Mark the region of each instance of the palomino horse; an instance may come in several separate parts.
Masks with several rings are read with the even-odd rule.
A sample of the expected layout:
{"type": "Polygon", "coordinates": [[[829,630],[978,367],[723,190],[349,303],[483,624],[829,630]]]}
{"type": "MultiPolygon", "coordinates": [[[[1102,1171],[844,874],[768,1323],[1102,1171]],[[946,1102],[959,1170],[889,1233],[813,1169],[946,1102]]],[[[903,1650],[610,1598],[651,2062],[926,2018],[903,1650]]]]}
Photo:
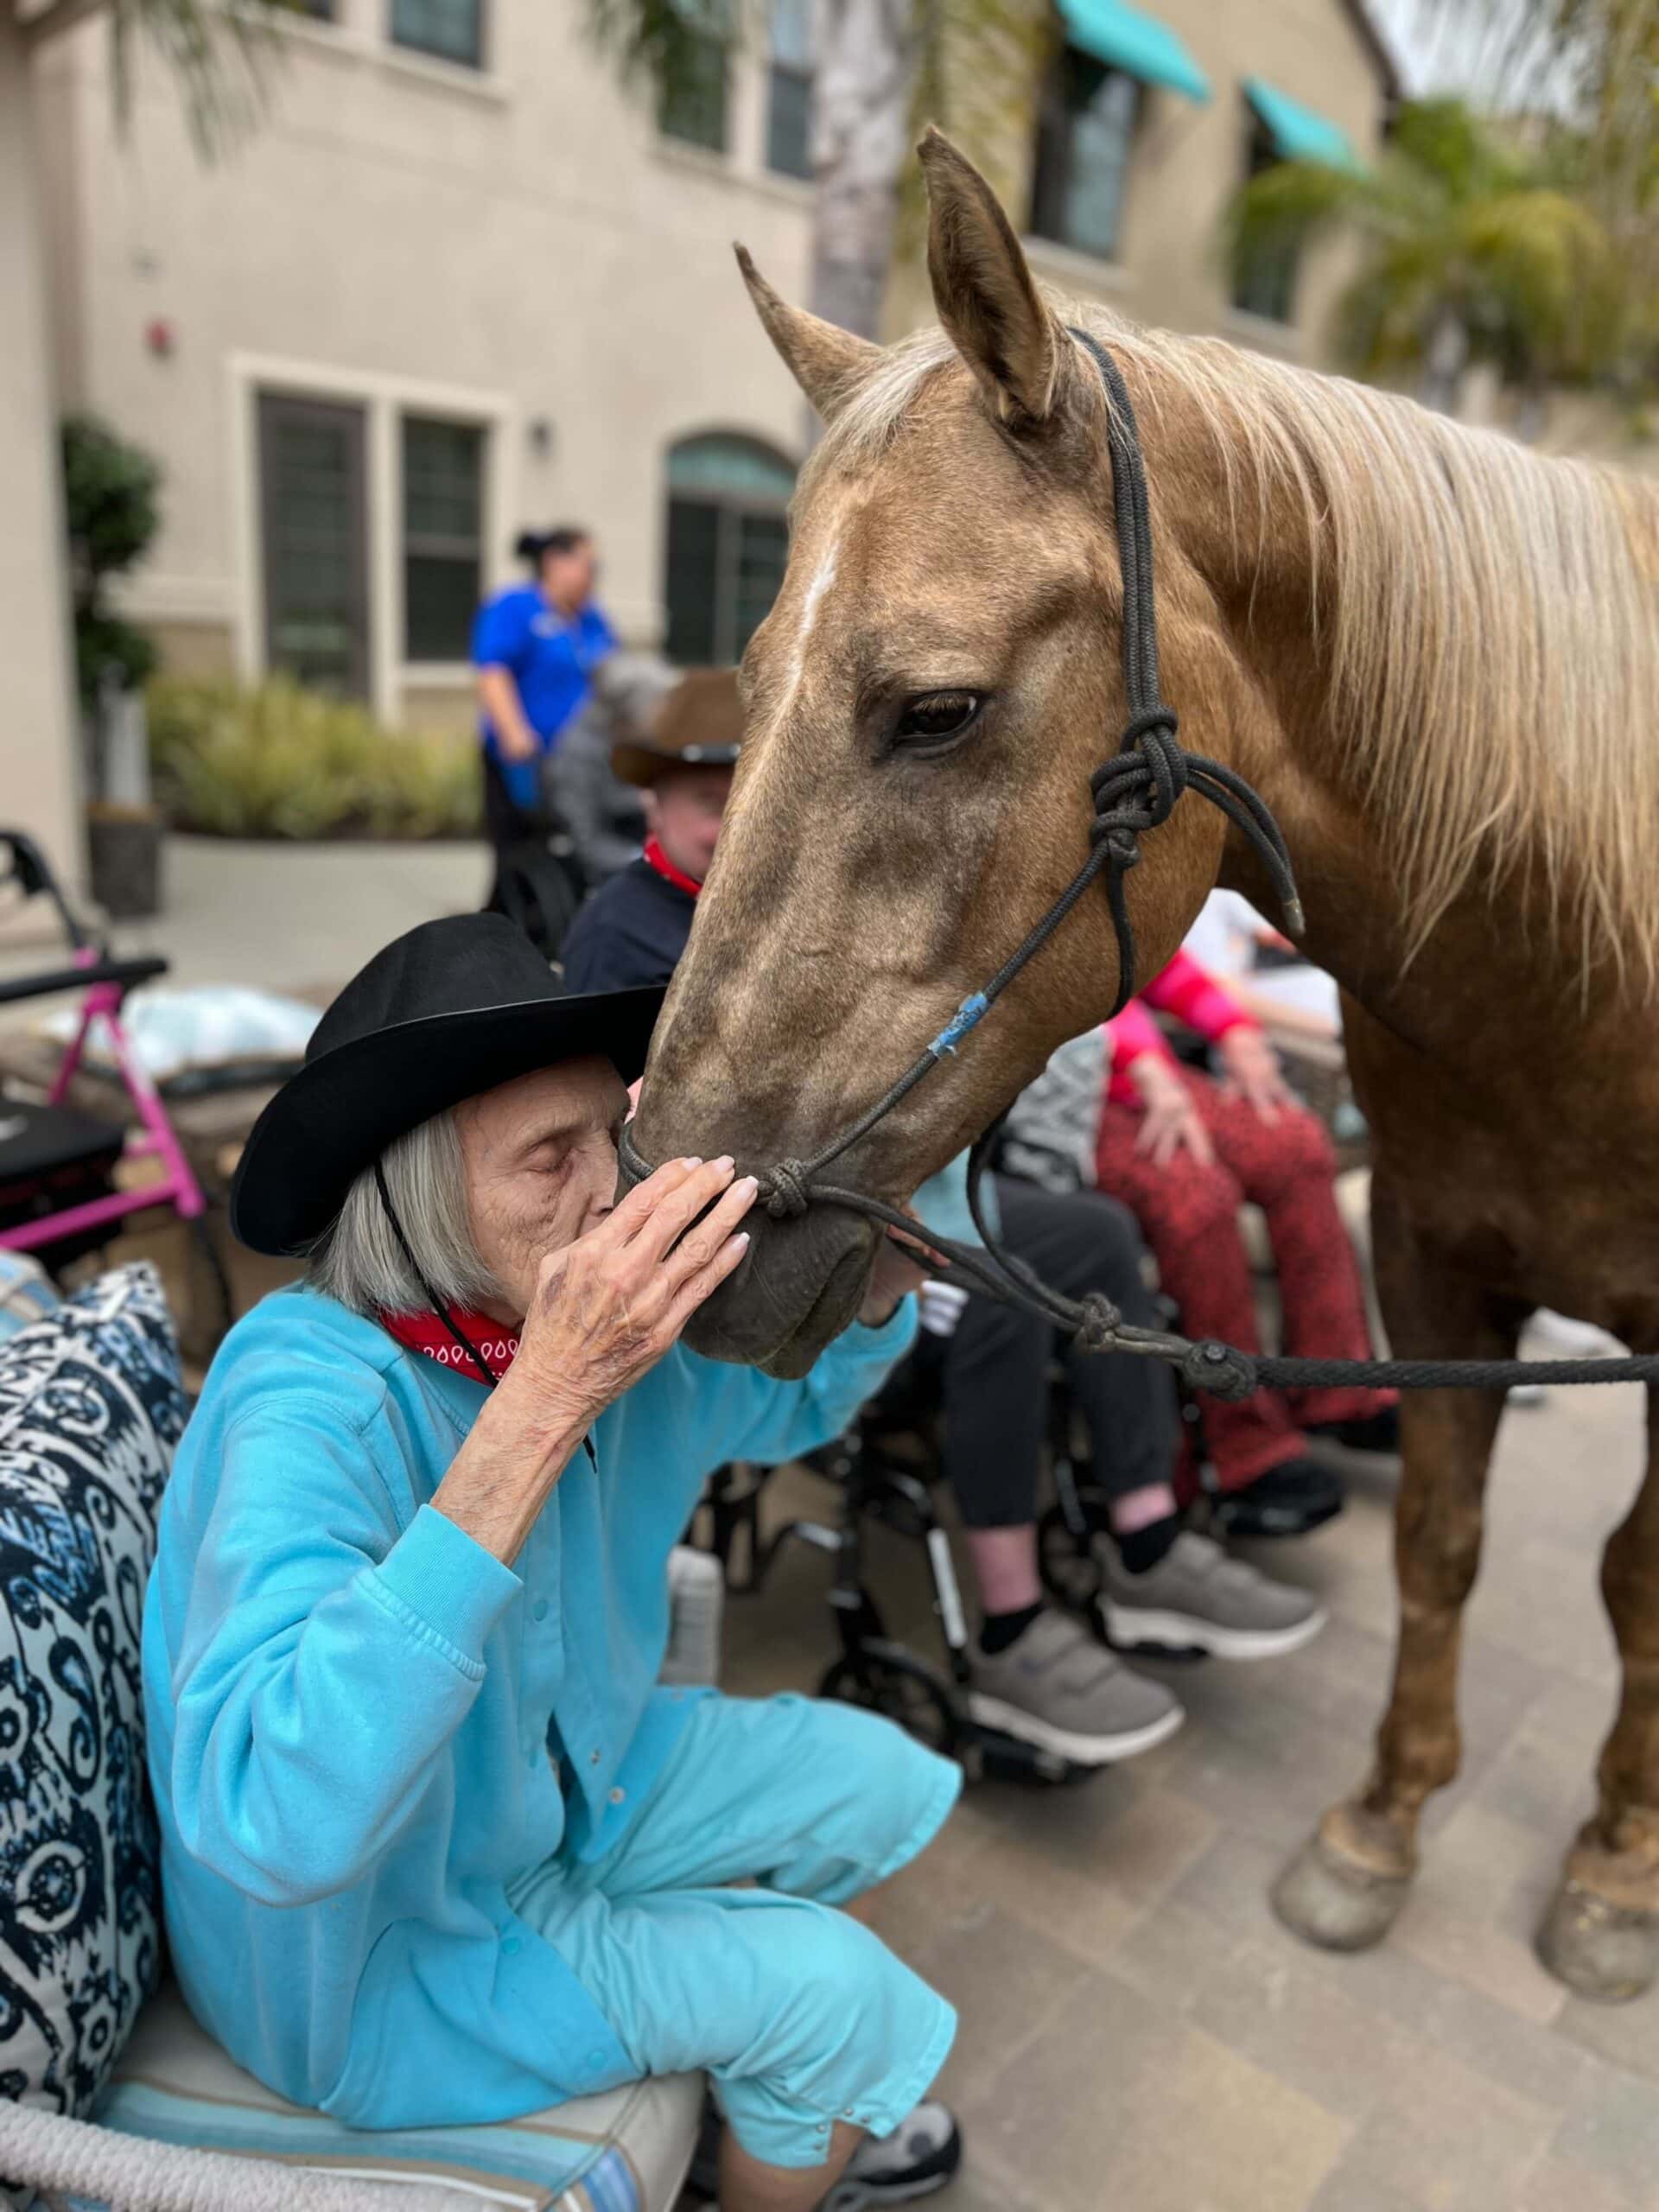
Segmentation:
{"type": "MultiPolygon", "coordinates": [[[[1297,866],[1311,954],[1344,984],[1353,1077],[1375,1135],[1374,1236],[1382,1310],[1401,1356],[1509,1357],[1529,1311],[1545,1303],[1659,1350],[1659,755],[1648,721],[1658,689],[1659,499],[1644,488],[1456,426],[1405,401],[1205,340],[1133,329],[1096,308],[1077,317],[1116,356],[1139,417],[1150,486],[1166,694],[1191,744],[1246,775],[1277,814],[1297,866]]],[[[744,261],[760,321],[828,427],[800,484],[786,582],[744,659],[748,736],[717,859],[654,1044],[636,1136],[646,1159],[727,1148],[753,1166],[812,1154],[878,1097],[1052,901],[1088,851],[1089,777],[1123,729],[1119,581],[1101,378],[1039,289],[989,187],[944,138],[927,137],[931,278],[941,325],[884,351],[786,306],[744,261]]],[[[1475,1577],[1497,1395],[1441,1390],[1408,1400],[1396,1535],[1402,1622],[1393,1692],[1363,1789],[1331,1811],[1278,1890],[1281,1916],[1313,1942],[1351,1948],[1381,1939],[1408,1893],[1422,1804],[1459,1765],[1455,1692],[1460,1611],[1475,1577]]],[[[1649,1399],[1649,1473],[1606,1552],[1603,1586],[1624,1665],[1623,1698],[1599,1765],[1599,1797],[1540,1936],[1548,1963],[1588,1995],[1635,1995],[1659,1957],[1659,1427],[1649,1399]]],[[[989,1122],[1063,1040],[1103,1016],[1118,982],[1107,900],[1090,894],[971,1039],[837,1164],[836,1180],[898,1203],[989,1122]]],[[[758,1220],[748,1258],[687,1332],[701,1350],[797,1375],[855,1311],[874,1248],[868,1221],[823,1205],[796,1219],[758,1220]]],[[[1171,955],[1216,876],[1270,904],[1253,855],[1192,797],[1147,836],[1128,893],[1145,976],[1171,955]]]]}

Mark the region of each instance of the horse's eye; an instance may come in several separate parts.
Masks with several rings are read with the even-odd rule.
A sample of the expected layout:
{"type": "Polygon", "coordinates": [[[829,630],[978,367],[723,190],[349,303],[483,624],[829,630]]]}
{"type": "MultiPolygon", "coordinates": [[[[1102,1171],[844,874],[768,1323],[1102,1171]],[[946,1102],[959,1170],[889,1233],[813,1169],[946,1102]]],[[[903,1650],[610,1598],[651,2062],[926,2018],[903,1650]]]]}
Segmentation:
{"type": "Polygon", "coordinates": [[[962,691],[924,695],[910,701],[901,711],[894,733],[896,742],[941,741],[961,732],[971,722],[983,704],[982,695],[962,691]]]}

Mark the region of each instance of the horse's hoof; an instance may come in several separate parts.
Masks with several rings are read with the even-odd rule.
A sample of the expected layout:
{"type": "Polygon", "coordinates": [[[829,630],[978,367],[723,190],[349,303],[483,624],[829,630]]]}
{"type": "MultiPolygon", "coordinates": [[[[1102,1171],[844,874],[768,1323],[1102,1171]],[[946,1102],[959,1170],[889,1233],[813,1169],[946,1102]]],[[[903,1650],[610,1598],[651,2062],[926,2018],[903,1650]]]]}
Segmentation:
{"type": "Polygon", "coordinates": [[[1547,1968],[1576,1993],[1592,2000],[1610,2004],[1628,2002],[1645,1993],[1659,1972],[1659,1915],[1615,1904],[1578,1883],[1568,1879],[1560,1886],[1536,1936],[1539,1956],[1547,1968]]]}
{"type": "Polygon", "coordinates": [[[1281,1923],[1305,1942],[1335,1952],[1356,1952],[1376,1946],[1389,1933],[1409,1891],[1409,1876],[1385,1874],[1367,1867],[1334,1847],[1323,1834],[1317,1831],[1280,1878],[1272,1892],[1272,1905],[1281,1923]]]}

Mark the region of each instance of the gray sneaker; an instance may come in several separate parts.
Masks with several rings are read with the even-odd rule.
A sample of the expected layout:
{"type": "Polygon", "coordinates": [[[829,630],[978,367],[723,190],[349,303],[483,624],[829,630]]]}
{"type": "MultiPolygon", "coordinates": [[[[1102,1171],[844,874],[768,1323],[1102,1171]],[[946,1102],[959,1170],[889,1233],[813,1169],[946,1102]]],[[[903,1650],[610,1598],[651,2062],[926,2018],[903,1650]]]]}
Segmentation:
{"type": "Polygon", "coordinates": [[[975,1719],[1085,1766],[1101,1765],[1146,1752],[1174,1733],[1185,1717],[1181,1706],[1163,1685],[1136,1675],[1093,1638],[1082,1623],[1047,1606],[1010,1648],[991,1657],[975,1649],[968,1709],[975,1719]]]}
{"type": "Polygon", "coordinates": [[[1125,1572],[1109,1540],[1099,1541],[1103,1577],[1102,1601],[1108,1633],[1120,1649],[1197,1649],[1217,1657],[1246,1660],[1284,1655],[1307,1644],[1326,1624],[1326,1611],[1309,1592],[1271,1579],[1245,1561],[1232,1557],[1213,1539],[1185,1529],[1158,1565],[1136,1576],[1125,1572]]]}

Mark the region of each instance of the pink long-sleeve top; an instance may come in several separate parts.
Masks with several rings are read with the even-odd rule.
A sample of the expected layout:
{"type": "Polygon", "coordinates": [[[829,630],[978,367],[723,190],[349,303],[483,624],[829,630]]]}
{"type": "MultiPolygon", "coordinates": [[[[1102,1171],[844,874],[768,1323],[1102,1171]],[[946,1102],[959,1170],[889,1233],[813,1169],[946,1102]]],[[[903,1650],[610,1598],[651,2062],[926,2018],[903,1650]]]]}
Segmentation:
{"type": "Polygon", "coordinates": [[[1255,1026],[1251,1018],[1190,954],[1179,950],[1165,968],[1106,1027],[1112,1055],[1108,1097],[1112,1103],[1135,1104],[1139,1095],[1128,1073],[1133,1062],[1149,1051],[1173,1058],[1168,1045],[1147,1007],[1169,1014],[1213,1045],[1234,1027],[1255,1026]]]}

